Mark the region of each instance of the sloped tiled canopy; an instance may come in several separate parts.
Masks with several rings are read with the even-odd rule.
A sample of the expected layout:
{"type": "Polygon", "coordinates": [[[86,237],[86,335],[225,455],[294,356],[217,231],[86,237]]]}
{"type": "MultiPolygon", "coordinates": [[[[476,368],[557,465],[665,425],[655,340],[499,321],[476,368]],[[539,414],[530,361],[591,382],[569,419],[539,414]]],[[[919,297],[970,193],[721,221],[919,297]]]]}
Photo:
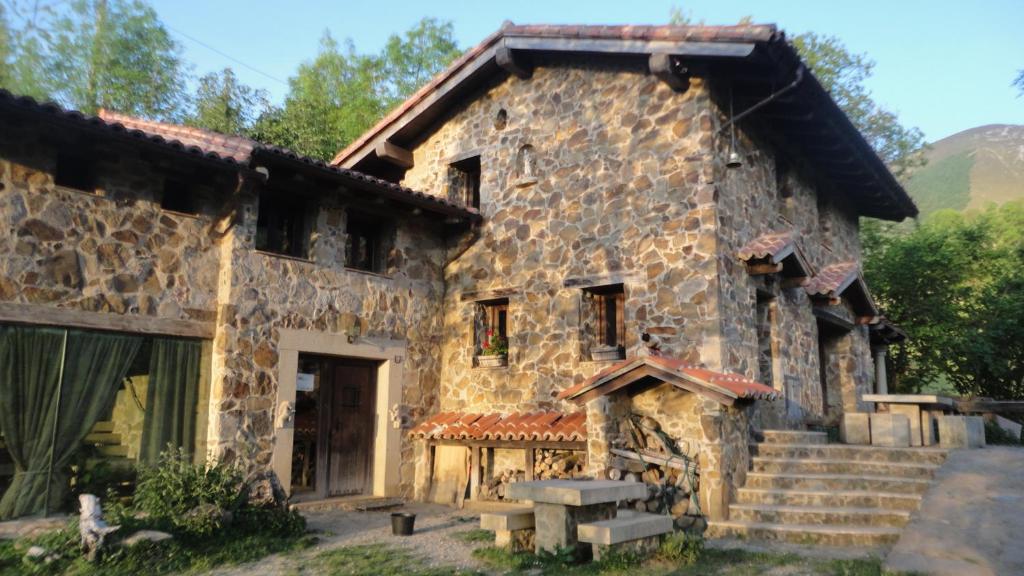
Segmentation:
{"type": "Polygon", "coordinates": [[[696,366],[674,358],[659,356],[641,356],[627,359],[600,372],[586,381],[562,391],[557,398],[570,400],[578,404],[584,404],[591,400],[617,391],[664,382],[683,390],[691,392],[713,399],[724,405],[732,405],[738,400],[752,400],[756,399],[775,400],[777,392],[769,387],[738,374],[717,372],[696,366]]]}
{"type": "Polygon", "coordinates": [[[444,412],[432,416],[415,427],[409,432],[410,436],[429,440],[522,441],[531,441],[578,442],[586,440],[586,413],[581,411],[568,414],[554,411],[538,411],[505,414],[495,413],[444,412]]]}
{"type": "Polygon", "coordinates": [[[738,258],[746,264],[748,272],[753,275],[780,273],[784,278],[791,279],[797,285],[806,285],[809,277],[813,276],[814,272],[812,267],[797,244],[794,233],[790,231],[769,233],[759,236],[740,249],[738,253],[738,258]]]}
{"type": "Polygon", "coordinates": [[[879,311],[872,298],[857,262],[853,261],[831,264],[814,276],[804,288],[812,298],[827,299],[830,304],[838,304],[842,298],[848,299],[855,313],[862,317],[871,318],[879,315],[879,311]]]}

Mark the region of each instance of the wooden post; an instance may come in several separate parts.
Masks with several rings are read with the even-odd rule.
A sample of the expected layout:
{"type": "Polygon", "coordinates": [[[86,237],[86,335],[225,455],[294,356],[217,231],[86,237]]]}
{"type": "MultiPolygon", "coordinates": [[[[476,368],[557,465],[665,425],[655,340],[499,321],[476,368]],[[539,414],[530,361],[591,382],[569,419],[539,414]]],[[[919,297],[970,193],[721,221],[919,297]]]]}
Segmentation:
{"type": "Polygon", "coordinates": [[[477,445],[471,445],[470,448],[470,500],[479,500],[481,464],[481,448],[477,445]]]}
{"type": "Polygon", "coordinates": [[[495,449],[492,447],[487,447],[485,453],[486,455],[484,464],[485,468],[484,467],[483,482],[489,482],[494,479],[495,456],[495,449]]]}
{"type": "Polygon", "coordinates": [[[525,456],[526,466],[525,475],[526,481],[534,481],[535,457],[535,449],[527,446],[525,456]]]}

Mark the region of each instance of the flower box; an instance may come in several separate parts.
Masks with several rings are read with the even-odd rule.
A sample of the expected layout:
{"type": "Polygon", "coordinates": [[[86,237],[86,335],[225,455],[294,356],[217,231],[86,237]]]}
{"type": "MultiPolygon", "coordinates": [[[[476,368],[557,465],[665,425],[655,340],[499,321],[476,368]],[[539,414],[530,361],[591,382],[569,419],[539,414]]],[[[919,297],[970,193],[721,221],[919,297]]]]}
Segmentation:
{"type": "Polygon", "coordinates": [[[590,356],[592,361],[602,361],[621,360],[625,358],[625,351],[623,347],[619,346],[599,346],[591,349],[590,356]]]}
{"type": "Polygon", "coordinates": [[[500,355],[477,355],[476,358],[477,366],[481,367],[490,368],[504,367],[508,365],[508,357],[505,353],[500,355]]]}

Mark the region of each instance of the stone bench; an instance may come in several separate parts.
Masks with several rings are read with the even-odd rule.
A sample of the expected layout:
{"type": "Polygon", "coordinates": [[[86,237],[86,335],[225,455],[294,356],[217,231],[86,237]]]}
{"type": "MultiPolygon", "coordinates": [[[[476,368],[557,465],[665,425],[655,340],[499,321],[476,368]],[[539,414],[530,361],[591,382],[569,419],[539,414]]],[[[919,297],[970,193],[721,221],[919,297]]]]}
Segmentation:
{"type": "Polygon", "coordinates": [[[947,416],[938,419],[939,433],[939,443],[942,448],[980,448],[986,446],[984,419],[980,416],[947,416]]]}
{"type": "Polygon", "coordinates": [[[495,546],[506,548],[513,552],[532,551],[534,547],[535,527],[535,516],[532,508],[518,508],[514,509],[481,513],[479,528],[495,532],[495,546]]]}
{"type": "Polygon", "coordinates": [[[591,544],[593,551],[594,560],[600,560],[602,556],[610,552],[621,553],[630,553],[645,556],[656,551],[660,543],[660,535],[673,532],[673,520],[670,516],[646,513],[623,514],[613,519],[578,525],[578,541],[591,544]]]}

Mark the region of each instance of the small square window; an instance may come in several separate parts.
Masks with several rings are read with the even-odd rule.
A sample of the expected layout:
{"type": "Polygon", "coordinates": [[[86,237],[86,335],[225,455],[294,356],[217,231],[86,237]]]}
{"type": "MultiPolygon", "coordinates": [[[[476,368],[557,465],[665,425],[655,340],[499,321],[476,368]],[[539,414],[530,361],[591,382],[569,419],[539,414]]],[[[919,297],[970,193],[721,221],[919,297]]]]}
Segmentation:
{"type": "Polygon", "coordinates": [[[391,247],[392,226],[382,219],[354,211],[349,211],[347,216],[345,254],[345,267],[383,274],[387,272],[389,254],[391,247]]]}
{"type": "Polygon", "coordinates": [[[583,315],[584,331],[583,338],[585,353],[594,358],[622,357],[625,345],[625,318],[624,309],[625,299],[624,286],[619,284],[589,288],[584,290],[584,306],[583,315]]]}
{"type": "Polygon", "coordinates": [[[260,194],[255,246],[257,250],[302,258],[307,258],[311,231],[311,219],[308,213],[306,201],[299,197],[265,189],[260,194]]]}
{"type": "Polygon", "coordinates": [[[479,303],[476,327],[476,348],[478,354],[499,353],[502,349],[507,352],[508,342],[508,316],[509,306],[508,299],[498,299],[479,303]]]}
{"type": "Polygon", "coordinates": [[[450,198],[473,208],[480,208],[481,161],[480,156],[474,156],[451,164],[449,169],[450,189],[450,198]]]}
{"type": "Polygon", "coordinates": [[[94,166],[94,161],[88,156],[66,152],[58,153],[57,164],[54,179],[56,185],[94,193],[96,186],[96,182],[94,166]]]}
{"type": "Polygon", "coordinates": [[[199,201],[194,187],[181,180],[171,178],[167,178],[164,182],[163,194],[161,198],[161,208],[172,211],[188,214],[197,214],[199,211],[199,201]]]}

